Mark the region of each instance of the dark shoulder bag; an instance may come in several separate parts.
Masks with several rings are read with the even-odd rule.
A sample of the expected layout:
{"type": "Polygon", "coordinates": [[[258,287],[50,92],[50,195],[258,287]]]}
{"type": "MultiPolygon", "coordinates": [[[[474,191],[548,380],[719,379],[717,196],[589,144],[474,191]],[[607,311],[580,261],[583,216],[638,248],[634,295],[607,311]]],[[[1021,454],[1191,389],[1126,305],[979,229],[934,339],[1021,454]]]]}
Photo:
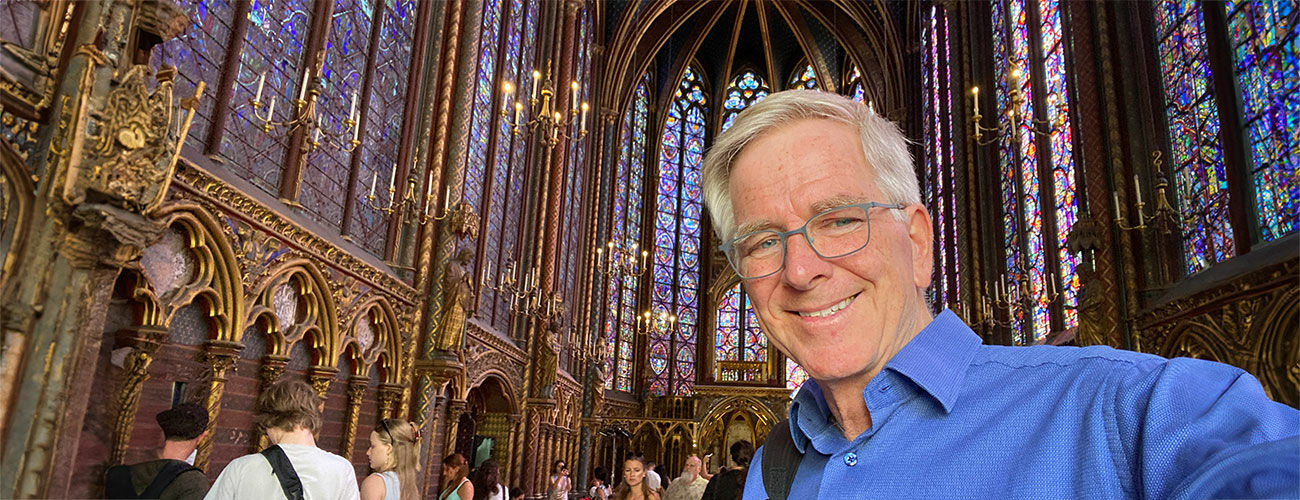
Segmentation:
{"type": "Polygon", "coordinates": [[[762,476],[765,490],[770,500],[785,500],[789,497],[789,493],[800,463],[802,459],[802,455],[794,445],[790,430],[788,419],[783,419],[771,429],[763,445],[762,464],[762,476]]]}
{"type": "Polygon", "coordinates": [[[285,495],[288,500],[305,500],[303,488],[301,481],[288,457],[278,445],[273,445],[262,451],[261,453],[271,465],[285,495]]]}
{"type": "Polygon", "coordinates": [[[142,499],[157,499],[161,497],[162,493],[179,475],[192,470],[202,472],[201,470],[183,461],[171,460],[161,468],[155,477],[142,493],[136,494],[131,478],[130,466],[124,465],[115,466],[107,470],[105,494],[105,498],[142,499]]]}

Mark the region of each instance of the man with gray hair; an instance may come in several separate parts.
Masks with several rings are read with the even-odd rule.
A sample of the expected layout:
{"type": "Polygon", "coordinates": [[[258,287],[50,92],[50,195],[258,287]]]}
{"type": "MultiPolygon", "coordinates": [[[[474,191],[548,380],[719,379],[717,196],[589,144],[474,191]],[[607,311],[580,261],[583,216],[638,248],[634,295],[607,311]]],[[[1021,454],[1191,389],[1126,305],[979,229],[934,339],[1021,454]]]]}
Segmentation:
{"type": "Polygon", "coordinates": [[[923,205],[906,139],[895,125],[847,97],[813,91],[776,92],[745,110],[710,149],[703,166],[703,192],[726,257],[740,278],[769,342],[804,368],[810,377],[791,403],[788,421],[776,425],[749,470],[744,498],[1011,498],[1178,497],[1295,495],[1300,486],[1300,411],[1269,400],[1256,379],[1232,366],[1191,359],[1168,359],[1104,347],[989,347],[951,310],[932,315],[924,298],[933,268],[931,216],[923,205]]]}
{"type": "Polygon", "coordinates": [[[691,455],[687,459],[681,475],[675,480],[670,483],[663,500],[700,500],[710,481],[701,476],[702,461],[697,455],[691,455]]]}

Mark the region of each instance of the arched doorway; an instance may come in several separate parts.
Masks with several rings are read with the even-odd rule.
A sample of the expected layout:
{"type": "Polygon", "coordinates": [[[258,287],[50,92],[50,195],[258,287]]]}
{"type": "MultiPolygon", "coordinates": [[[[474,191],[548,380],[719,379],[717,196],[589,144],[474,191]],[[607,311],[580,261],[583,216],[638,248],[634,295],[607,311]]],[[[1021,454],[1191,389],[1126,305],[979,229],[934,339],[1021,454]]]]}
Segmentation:
{"type": "Polygon", "coordinates": [[[515,407],[508,388],[498,376],[489,376],[468,392],[467,399],[467,412],[461,416],[455,451],[466,457],[472,469],[476,469],[480,464],[490,458],[495,458],[504,471],[509,469],[511,456],[515,454],[510,449],[512,428],[510,419],[515,407]]]}

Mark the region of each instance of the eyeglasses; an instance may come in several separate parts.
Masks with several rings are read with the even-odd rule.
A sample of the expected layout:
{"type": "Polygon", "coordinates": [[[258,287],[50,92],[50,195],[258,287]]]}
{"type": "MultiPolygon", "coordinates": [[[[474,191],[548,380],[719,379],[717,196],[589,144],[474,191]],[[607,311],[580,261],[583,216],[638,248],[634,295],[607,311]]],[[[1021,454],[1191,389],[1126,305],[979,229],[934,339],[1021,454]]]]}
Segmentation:
{"type": "Polygon", "coordinates": [[[784,268],[788,236],[802,234],[815,253],[825,259],[839,258],[865,248],[870,240],[870,216],[868,211],[872,208],[902,209],[907,205],[867,202],[834,208],[820,213],[810,218],[799,228],[789,231],[763,230],[747,233],[722,244],[720,248],[740,277],[747,280],[767,277],[780,271],[784,268]]]}

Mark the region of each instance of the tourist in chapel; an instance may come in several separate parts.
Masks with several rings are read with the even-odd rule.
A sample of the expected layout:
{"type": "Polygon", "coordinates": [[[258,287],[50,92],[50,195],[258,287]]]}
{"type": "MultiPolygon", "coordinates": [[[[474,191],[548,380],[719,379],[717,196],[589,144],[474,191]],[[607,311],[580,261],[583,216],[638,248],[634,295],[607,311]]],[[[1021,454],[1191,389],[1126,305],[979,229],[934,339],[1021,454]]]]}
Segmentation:
{"type": "Polygon", "coordinates": [[[650,460],[646,460],[643,456],[642,459],[643,463],[645,463],[645,473],[646,477],[645,482],[650,489],[658,493],[662,493],[662,478],[655,469],[656,463],[650,460]]]}
{"type": "Polygon", "coordinates": [[[660,495],[648,487],[646,480],[646,464],[642,458],[634,456],[624,461],[623,468],[623,480],[613,493],[610,500],[659,500],[660,495]]]}
{"type": "Polygon", "coordinates": [[[569,475],[569,470],[566,464],[563,460],[556,460],[553,464],[551,474],[548,480],[548,500],[564,500],[568,498],[568,492],[572,489],[571,482],[569,475]]]}
{"type": "Polygon", "coordinates": [[[675,480],[671,482],[664,496],[664,500],[700,500],[710,480],[701,477],[702,461],[698,456],[690,455],[687,459],[681,475],[675,480]]]}
{"type": "Polygon", "coordinates": [[[771,344],[803,367],[809,376],[789,407],[789,420],[775,426],[749,471],[744,498],[1212,498],[1294,497],[1300,489],[1300,411],[1269,399],[1258,380],[1237,367],[1194,359],[1170,359],[1105,347],[989,347],[951,310],[932,315],[925,301],[934,265],[931,215],[922,203],[907,139],[894,124],[851,98],[803,90],[775,93],[744,110],[709,150],[702,173],[705,199],[727,259],[737,273],[771,344]]]}
{"type": "Polygon", "coordinates": [[[746,440],[738,440],[730,446],[730,459],[734,466],[726,466],[710,478],[701,498],[705,500],[731,500],[740,498],[745,486],[747,474],[754,452],[753,444],[746,440]]]}
{"type": "Polygon", "coordinates": [[[597,467],[593,473],[593,476],[590,481],[590,486],[588,492],[588,496],[593,500],[608,500],[610,496],[610,491],[606,482],[603,468],[597,467]]]}
{"type": "Polygon", "coordinates": [[[282,380],[272,385],[256,397],[253,414],[254,423],[266,434],[271,446],[259,453],[242,456],[230,462],[221,473],[206,496],[207,500],[244,499],[248,498],[325,499],[355,500],[360,498],[354,467],[347,459],[317,447],[314,435],[321,427],[320,400],[313,388],[302,380],[282,380]]]}
{"type": "Polygon", "coordinates": [[[500,468],[498,462],[494,459],[488,459],[482,463],[473,475],[474,500],[508,500],[508,491],[499,481],[500,468]]]}
{"type": "Polygon", "coordinates": [[[469,467],[465,457],[458,453],[454,453],[445,457],[442,463],[442,488],[440,489],[439,500],[470,500],[474,498],[474,486],[467,477],[469,467]]]}
{"type": "Polygon", "coordinates": [[[105,498],[148,498],[168,500],[200,499],[208,490],[208,482],[201,470],[192,466],[192,456],[201,440],[207,433],[209,417],[206,407],[193,403],[183,403],[156,414],[156,420],[163,433],[164,443],[157,459],[133,465],[119,465],[108,469],[106,476],[105,498]]]}
{"type": "Polygon", "coordinates": [[[374,472],[361,481],[361,500],[416,500],[419,496],[418,478],[419,434],[414,424],[401,419],[383,419],[370,434],[370,445],[366,453],[374,472]]]}

